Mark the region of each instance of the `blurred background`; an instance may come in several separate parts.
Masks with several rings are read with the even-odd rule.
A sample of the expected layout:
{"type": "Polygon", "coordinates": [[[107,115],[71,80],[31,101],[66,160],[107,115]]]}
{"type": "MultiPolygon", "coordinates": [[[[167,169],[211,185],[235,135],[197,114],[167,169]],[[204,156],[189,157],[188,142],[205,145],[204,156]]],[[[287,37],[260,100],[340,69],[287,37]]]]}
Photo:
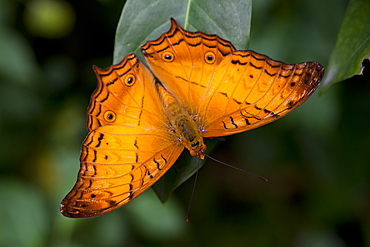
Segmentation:
{"type": "MultiPolygon", "coordinates": [[[[300,108],[285,118],[256,130],[226,138],[213,153],[213,157],[267,178],[267,182],[210,161],[201,169],[191,210],[190,222],[184,222],[194,180],[191,179],[178,188],[169,201],[162,206],[151,189],[119,210],[94,219],[68,219],[59,214],[59,203],[74,184],[79,166],[80,146],[86,134],[86,110],[96,82],[92,67],[93,63],[102,68],[110,66],[113,59],[115,31],[124,2],[120,0],[83,0],[77,1],[55,0],[0,0],[0,226],[0,246],[260,246],[323,246],[327,247],[370,246],[370,84],[369,73],[362,77],[358,76],[334,86],[321,96],[318,91],[300,108]]],[[[254,2],[250,49],[266,54],[275,59],[290,63],[315,60],[326,66],[345,12],[348,0],[260,0],[254,2]]]]}

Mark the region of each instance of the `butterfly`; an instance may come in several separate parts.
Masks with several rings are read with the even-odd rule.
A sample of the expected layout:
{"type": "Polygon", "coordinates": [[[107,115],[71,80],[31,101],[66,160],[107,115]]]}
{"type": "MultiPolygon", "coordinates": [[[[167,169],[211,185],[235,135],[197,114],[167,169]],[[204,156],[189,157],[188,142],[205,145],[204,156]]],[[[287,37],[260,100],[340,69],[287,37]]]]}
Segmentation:
{"type": "Polygon", "coordinates": [[[307,62],[296,64],[286,64],[250,50],[236,50],[232,43],[214,35],[186,31],[179,26],[174,19],[171,19],[171,28],[157,39],[141,45],[141,50],[150,70],[133,54],[129,54],[118,64],[105,69],[93,67],[98,81],[97,88],[92,94],[88,111],[87,129],[89,133],[83,143],[80,158],[80,168],[76,184],[61,202],[60,210],[63,215],[71,218],[94,217],[107,213],[120,207],[131,201],[150,187],[168,171],[185,148],[194,156],[204,159],[206,148],[203,138],[226,136],[250,130],[279,119],[295,109],[308,99],[319,85],[324,73],[324,68],[317,62],[307,62]]]}

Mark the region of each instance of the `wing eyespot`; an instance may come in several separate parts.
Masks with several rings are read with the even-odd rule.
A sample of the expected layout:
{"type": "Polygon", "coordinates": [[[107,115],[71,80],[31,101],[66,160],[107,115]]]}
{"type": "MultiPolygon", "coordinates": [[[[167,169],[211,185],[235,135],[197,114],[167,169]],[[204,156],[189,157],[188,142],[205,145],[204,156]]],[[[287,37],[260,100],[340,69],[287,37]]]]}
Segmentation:
{"type": "Polygon", "coordinates": [[[162,57],[163,61],[168,62],[172,62],[174,59],[174,54],[171,52],[167,52],[169,51],[162,53],[162,57]]]}
{"type": "Polygon", "coordinates": [[[110,123],[114,122],[116,119],[116,115],[113,111],[109,110],[105,112],[104,115],[104,120],[110,123]]]}
{"type": "Polygon", "coordinates": [[[214,63],[216,59],[216,55],[212,52],[206,52],[205,55],[205,62],[209,64],[213,64],[214,63]]]}
{"type": "Polygon", "coordinates": [[[129,87],[130,87],[135,84],[136,79],[134,75],[132,74],[127,74],[129,75],[125,76],[124,81],[125,85],[129,87]]]}

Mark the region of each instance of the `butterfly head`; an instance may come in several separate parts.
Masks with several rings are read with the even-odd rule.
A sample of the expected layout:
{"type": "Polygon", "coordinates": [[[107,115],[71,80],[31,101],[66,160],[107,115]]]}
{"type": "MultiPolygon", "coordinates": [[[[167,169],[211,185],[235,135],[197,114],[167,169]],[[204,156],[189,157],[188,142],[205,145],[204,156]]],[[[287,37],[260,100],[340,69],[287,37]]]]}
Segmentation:
{"type": "Polygon", "coordinates": [[[190,142],[190,146],[187,146],[188,149],[190,153],[190,155],[200,157],[198,158],[204,159],[206,149],[206,145],[204,143],[202,139],[201,142],[197,141],[190,142]]]}

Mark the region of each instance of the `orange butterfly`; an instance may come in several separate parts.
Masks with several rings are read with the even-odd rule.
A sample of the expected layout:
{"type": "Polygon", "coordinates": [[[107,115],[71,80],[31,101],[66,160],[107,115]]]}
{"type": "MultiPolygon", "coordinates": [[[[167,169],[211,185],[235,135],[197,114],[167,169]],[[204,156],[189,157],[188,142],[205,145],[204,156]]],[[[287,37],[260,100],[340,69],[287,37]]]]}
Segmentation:
{"type": "Polygon", "coordinates": [[[246,131],[271,122],[287,114],[302,104],[315,91],[323,76],[324,68],[316,62],[308,62],[296,64],[286,64],[249,50],[243,51],[236,50],[231,43],[215,35],[208,35],[201,32],[187,32],[172,19],[170,30],[154,41],[149,41],[140,48],[152,72],[145,67],[134,54],[127,55],[120,64],[114,65],[105,70],[94,67],[98,82],[97,88],[92,95],[88,111],[88,120],[87,127],[90,132],[83,143],[80,159],[80,169],[75,186],[63,200],[60,208],[63,215],[69,217],[92,217],[104,214],[118,208],[131,201],[158,181],[175,162],[184,149],[188,149],[191,155],[203,159],[206,146],[202,138],[225,136],[246,131]],[[161,83],[156,82],[154,76],[159,79],[161,83]]]}

